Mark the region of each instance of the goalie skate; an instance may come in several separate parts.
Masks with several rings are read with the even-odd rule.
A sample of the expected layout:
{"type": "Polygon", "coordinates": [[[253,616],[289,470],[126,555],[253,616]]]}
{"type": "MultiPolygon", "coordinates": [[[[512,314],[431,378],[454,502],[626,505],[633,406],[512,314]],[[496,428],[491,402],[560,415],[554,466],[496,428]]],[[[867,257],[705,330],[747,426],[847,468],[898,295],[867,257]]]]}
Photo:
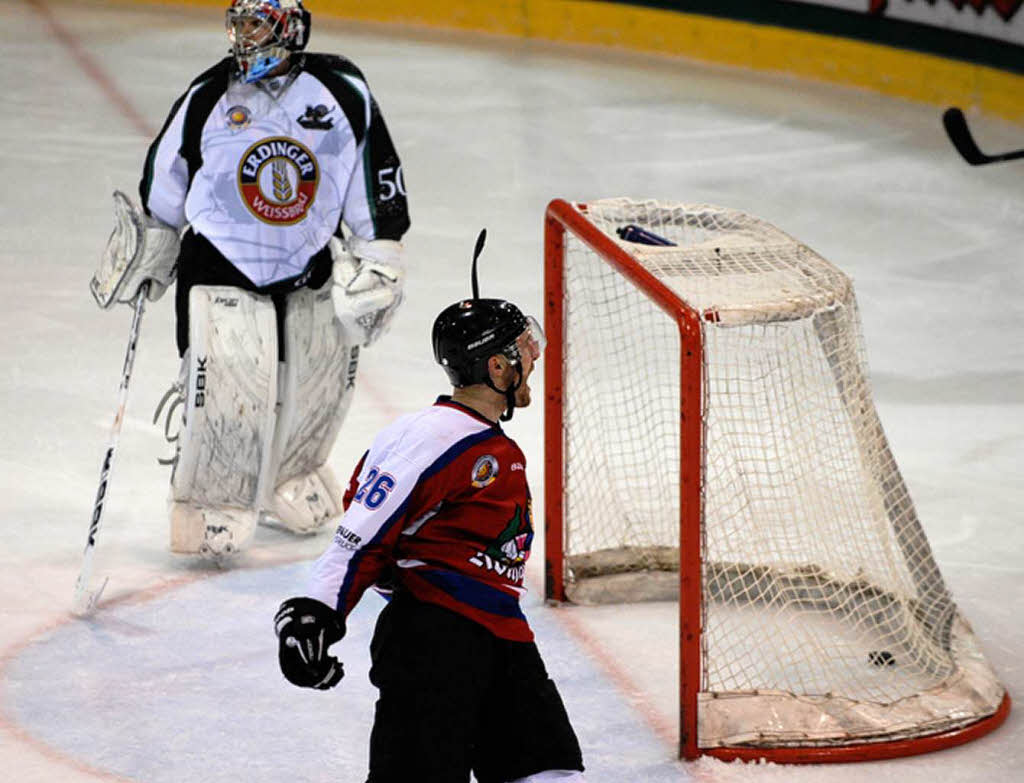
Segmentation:
{"type": "Polygon", "coordinates": [[[221,562],[235,556],[246,547],[253,537],[257,520],[257,511],[225,507],[218,508],[202,507],[188,502],[172,501],[170,512],[170,548],[172,552],[183,554],[195,554],[215,562],[221,562]]]}

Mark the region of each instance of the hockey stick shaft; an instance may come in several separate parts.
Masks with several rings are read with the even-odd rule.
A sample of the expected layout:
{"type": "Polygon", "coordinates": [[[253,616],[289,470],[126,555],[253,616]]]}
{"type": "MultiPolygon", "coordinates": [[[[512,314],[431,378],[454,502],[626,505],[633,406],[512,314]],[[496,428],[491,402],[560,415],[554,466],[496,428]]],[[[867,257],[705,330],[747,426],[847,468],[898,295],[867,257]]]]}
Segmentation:
{"type": "Polygon", "coordinates": [[[964,159],[970,164],[975,166],[1016,159],[1024,158],[1024,149],[993,155],[984,154],[977,145],[971,133],[962,110],[952,106],[944,112],[942,119],[946,132],[954,146],[964,159]]]}
{"type": "Polygon", "coordinates": [[[96,590],[90,589],[96,543],[110,481],[111,471],[127,404],[129,385],[136,352],[136,347],[149,286],[149,282],[142,284],[136,297],[127,348],[123,366],[118,396],[118,405],[102,464],[99,483],[94,503],[82,562],[74,593],[72,611],[79,616],[87,615],[94,609],[105,586],[106,581],[96,590]]]}

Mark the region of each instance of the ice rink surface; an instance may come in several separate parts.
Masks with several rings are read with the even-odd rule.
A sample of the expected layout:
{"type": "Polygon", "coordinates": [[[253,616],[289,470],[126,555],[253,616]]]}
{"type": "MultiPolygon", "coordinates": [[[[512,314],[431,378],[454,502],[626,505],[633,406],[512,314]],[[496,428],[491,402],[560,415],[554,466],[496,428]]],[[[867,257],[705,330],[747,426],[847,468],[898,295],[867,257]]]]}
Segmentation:
{"type": "MultiPolygon", "coordinates": [[[[490,233],[480,272],[484,294],[508,298],[541,315],[542,215],[550,198],[649,197],[726,205],[762,216],[810,245],[855,278],[879,412],[945,577],[1010,694],[1024,703],[1024,484],[1024,183],[1022,163],[970,168],[957,157],[941,131],[938,108],[791,78],[592,49],[316,20],[310,49],[343,53],[362,67],[384,111],[404,163],[414,227],[407,236],[408,299],[388,337],[364,356],[356,400],[330,462],[344,478],[375,432],[399,413],[429,404],[446,386],[427,343],[434,314],[469,291],[469,254],[481,226],[490,233]]],[[[253,548],[230,570],[215,569],[167,553],[165,442],[148,420],[177,371],[169,296],[148,308],[97,557],[110,584],[94,620],[77,621],[67,613],[111,421],[130,317],[127,307],[101,313],[86,286],[111,226],[111,189],[135,192],[146,147],[176,96],[227,48],[219,10],[113,9],[99,4],[0,0],[0,135],[0,276],[5,303],[0,313],[0,472],[0,779],[14,781],[362,781],[374,694],[366,678],[368,641],[379,599],[364,598],[339,649],[349,675],[335,691],[314,694],[289,687],[277,672],[271,617],[278,602],[302,587],[307,562],[325,548],[329,535],[300,540],[261,527],[253,548]]],[[[542,553],[536,551],[529,568],[527,610],[581,738],[590,781],[1024,781],[1024,705],[995,734],[963,747],[915,759],[821,768],[674,761],[675,609],[670,605],[549,610],[540,602],[542,553]]],[[[519,413],[507,429],[526,450],[535,497],[543,493],[540,407],[519,413]]],[[[981,148],[997,152],[1021,146],[1021,128],[975,117],[981,148]]]]}

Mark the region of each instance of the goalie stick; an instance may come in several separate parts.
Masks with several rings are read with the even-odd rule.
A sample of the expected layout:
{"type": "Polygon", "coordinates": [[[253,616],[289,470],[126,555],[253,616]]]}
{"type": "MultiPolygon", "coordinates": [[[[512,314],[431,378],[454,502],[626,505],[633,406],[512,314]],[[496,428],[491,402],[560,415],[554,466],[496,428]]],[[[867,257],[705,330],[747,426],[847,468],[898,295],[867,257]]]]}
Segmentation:
{"type": "Polygon", "coordinates": [[[107,583],[106,578],[97,590],[90,589],[96,543],[110,479],[111,470],[127,403],[127,394],[136,351],[136,346],[150,282],[145,282],[139,289],[134,304],[134,309],[119,390],[118,403],[109,441],[102,464],[99,483],[88,530],[88,534],[79,575],[75,587],[71,611],[78,616],[86,616],[93,611],[107,583]]]}
{"type": "Polygon", "coordinates": [[[993,155],[987,155],[980,150],[971,133],[962,110],[955,107],[949,107],[943,114],[942,119],[946,132],[954,146],[963,158],[971,165],[977,166],[997,162],[1024,158],[1024,149],[993,155]]]}

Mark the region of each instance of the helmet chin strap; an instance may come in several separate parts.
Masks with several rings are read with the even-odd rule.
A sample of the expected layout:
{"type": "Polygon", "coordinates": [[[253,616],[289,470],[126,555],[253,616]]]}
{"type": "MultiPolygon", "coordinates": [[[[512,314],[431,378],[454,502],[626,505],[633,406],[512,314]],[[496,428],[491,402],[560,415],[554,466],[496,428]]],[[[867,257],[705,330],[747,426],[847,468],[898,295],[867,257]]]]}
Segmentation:
{"type": "Polygon", "coordinates": [[[506,422],[512,419],[515,407],[515,395],[522,384],[523,376],[520,362],[516,361],[513,366],[517,369],[517,380],[505,390],[500,389],[493,383],[489,377],[485,380],[485,384],[494,391],[505,396],[506,400],[506,410],[499,417],[500,421],[506,422]]]}

